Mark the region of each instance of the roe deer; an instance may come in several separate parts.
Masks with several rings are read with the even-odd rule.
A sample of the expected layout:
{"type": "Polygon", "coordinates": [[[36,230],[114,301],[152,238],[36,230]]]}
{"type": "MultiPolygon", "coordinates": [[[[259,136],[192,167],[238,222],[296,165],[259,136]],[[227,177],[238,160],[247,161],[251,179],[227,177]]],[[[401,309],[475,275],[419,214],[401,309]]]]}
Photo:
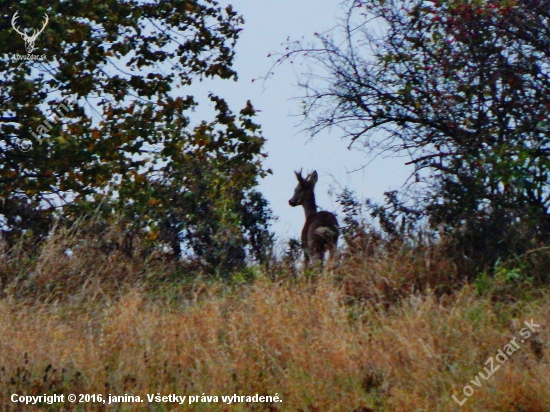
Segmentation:
{"type": "Polygon", "coordinates": [[[322,262],[324,257],[325,251],[330,250],[331,258],[336,248],[339,234],[338,222],[334,214],[326,211],[321,211],[317,212],[317,207],[315,199],[314,190],[315,185],[318,179],[318,175],[315,170],[303,179],[301,172],[295,172],[298,181],[298,185],[295,189],[293,197],[288,201],[291,207],[302,205],[305,213],[306,221],[301,234],[302,248],[303,246],[306,265],[309,263],[310,258],[318,259],[322,262]]]}

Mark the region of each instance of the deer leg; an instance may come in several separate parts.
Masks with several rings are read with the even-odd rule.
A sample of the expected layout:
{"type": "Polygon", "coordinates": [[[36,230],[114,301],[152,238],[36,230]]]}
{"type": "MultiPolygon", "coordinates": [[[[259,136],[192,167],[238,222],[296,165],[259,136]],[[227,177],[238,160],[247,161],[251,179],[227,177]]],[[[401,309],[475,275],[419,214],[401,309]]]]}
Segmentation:
{"type": "Polygon", "coordinates": [[[316,251],[317,258],[321,263],[322,264],[324,260],[324,250],[320,248],[316,251]]]}
{"type": "Polygon", "coordinates": [[[306,269],[308,267],[309,267],[310,260],[310,256],[309,252],[307,248],[304,248],[304,261],[306,269]]]}

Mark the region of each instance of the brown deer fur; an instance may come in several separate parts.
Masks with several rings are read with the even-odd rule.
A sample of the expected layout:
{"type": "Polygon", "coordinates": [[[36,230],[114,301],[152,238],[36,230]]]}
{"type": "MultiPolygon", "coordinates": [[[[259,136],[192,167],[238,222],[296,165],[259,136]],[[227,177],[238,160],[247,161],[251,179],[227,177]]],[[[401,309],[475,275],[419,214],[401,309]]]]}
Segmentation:
{"type": "Polygon", "coordinates": [[[306,221],[302,231],[301,239],[304,250],[306,265],[311,258],[323,261],[325,251],[330,250],[331,256],[336,248],[339,234],[338,222],[334,214],[326,211],[317,211],[317,206],[315,201],[314,188],[319,176],[315,170],[303,179],[301,172],[295,172],[298,182],[294,192],[294,196],[289,200],[289,205],[293,207],[301,205],[304,209],[306,221]]]}

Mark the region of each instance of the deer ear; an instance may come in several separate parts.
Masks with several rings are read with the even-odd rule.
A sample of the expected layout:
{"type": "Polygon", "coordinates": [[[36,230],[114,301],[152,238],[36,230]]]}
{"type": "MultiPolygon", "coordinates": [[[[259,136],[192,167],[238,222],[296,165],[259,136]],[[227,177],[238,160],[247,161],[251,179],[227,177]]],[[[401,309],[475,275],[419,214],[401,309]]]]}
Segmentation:
{"type": "Polygon", "coordinates": [[[314,170],[310,175],[308,181],[309,183],[316,184],[316,183],[318,180],[318,175],[316,171],[314,170]]]}

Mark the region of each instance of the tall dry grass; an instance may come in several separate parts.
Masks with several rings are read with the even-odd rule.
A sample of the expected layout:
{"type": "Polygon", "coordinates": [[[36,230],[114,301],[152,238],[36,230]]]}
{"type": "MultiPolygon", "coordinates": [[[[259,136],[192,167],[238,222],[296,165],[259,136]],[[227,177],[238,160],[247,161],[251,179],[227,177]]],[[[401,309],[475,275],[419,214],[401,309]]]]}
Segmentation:
{"type": "Polygon", "coordinates": [[[108,246],[120,234],[115,227],[110,232],[58,231],[32,256],[24,257],[23,248],[2,251],[0,265],[3,293],[0,303],[0,410],[73,410],[336,411],[550,411],[550,379],[548,353],[550,299],[548,289],[540,288],[502,298],[498,281],[482,290],[462,280],[450,261],[438,256],[437,249],[400,246],[372,248],[366,253],[346,256],[321,271],[301,271],[295,276],[264,274],[258,269],[250,282],[222,282],[188,276],[174,263],[108,246]],[[90,403],[24,406],[9,401],[12,393],[26,395],[67,394],[139,395],[146,402],[108,405],[90,403]],[[282,403],[226,404],[218,402],[177,405],[173,403],[147,403],[146,394],[183,395],[280,395],[282,403]],[[525,328],[524,321],[533,319],[541,328],[529,337],[489,379],[479,379],[480,386],[470,383],[485,366],[485,362],[525,328]],[[463,387],[469,384],[475,391],[461,407],[451,398],[464,399],[463,387]]]}

